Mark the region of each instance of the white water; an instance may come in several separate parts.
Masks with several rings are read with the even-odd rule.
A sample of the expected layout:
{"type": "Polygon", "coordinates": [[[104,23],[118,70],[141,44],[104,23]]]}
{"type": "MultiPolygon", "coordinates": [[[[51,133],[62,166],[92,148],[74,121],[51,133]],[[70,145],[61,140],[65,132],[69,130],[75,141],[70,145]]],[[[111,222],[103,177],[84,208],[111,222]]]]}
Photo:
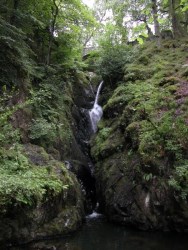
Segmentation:
{"type": "Polygon", "coordinates": [[[101,88],[102,88],[103,82],[103,80],[99,85],[95,99],[95,101],[93,107],[89,112],[89,114],[91,122],[92,129],[94,133],[97,131],[97,124],[100,120],[103,114],[102,106],[98,105],[98,101],[101,88]]]}
{"type": "Polygon", "coordinates": [[[98,213],[94,211],[93,210],[92,214],[87,215],[86,218],[87,219],[92,219],[100,217],[104,216],[103,215],[98,213]]]}
{"type": "Polygon", "coordinates": [[[149,205],[150,200],[150,196],[149,192],[146,196],[145,201],[145,207],[148,207],[149,205]]]}

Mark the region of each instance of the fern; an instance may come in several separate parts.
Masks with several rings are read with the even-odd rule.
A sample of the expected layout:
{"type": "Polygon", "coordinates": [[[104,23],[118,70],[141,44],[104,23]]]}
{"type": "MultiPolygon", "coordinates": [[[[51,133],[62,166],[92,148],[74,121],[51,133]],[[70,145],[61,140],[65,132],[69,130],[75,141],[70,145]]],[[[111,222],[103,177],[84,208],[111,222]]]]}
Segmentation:
{"type": "Polygon", "coordinates": [[[21,79],[24,75],[26,76],[35,74],[34,65],[34,61],[30,57],[34,55],[32,51],[28,46],[25,41],[26,40],[26,36],[24,32],[23,31],[8,23],[4,20],[0,18],[0,54],[0,73],[3,77],[0,78],[0,83],[6,84],[6,85],[10,87],[14,85],[18,85],[19,83],[19,79],[18,81],[19,75],[21,79]]]}

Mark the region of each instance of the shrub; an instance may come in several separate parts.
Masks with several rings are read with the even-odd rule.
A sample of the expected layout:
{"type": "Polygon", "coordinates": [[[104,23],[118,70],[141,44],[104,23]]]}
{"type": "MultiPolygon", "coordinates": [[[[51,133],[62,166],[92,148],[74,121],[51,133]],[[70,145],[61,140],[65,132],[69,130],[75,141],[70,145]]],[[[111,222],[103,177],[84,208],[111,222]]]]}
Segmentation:
{"type": "Polygon", "coordinates": [[[30,133],[29,137],[34,140],[35,139],[44,139],[46,141],[53,141],[56,136],[56,127],[54,123],[51,123],[46,120],[43,118],[38,118],[35,120],[33,120],[33,122],[30,126],[30,133]]]}
{"type": "Polygon", "coordinates": [[[168,183],[169,183],[169,185],[173,187],[175,191],[180,194],[181,198],[185,200],[188,198],[188,162],[186,159],[183,163],[182,161],[182,165],[180,165],[176,166],[174,173],[171,177],[168,183]]]}
{"type": "MultiPolygon", "coordinates": [[[[31,164],[26,156],[22,152],[22,148],[19,144],[15,144],[7,150],[3,149],[0,152],[0,202],[1,212],[6,212],[8,205],[13,204],[15,206],[19,206],[25,204],[30,206],[35,204],[36,202],[47,199],[48,191],[52,196],[59,193],[62,189],[67,188],[67,185],[63,183],[60,177],[55,170],[52,165],[46,166],[36,166],[31,164]]],[[[63,171],[63,165],[62,168],[63,171]]]]}
{"type": "Polygon", "coordinates": [[[125,64],[129,62],[131,60],[132,56],[130,49],[128,46],[117,46],[119,45],[108,48],[107,48],[101,52],[100,59],[98,62],[98,70],[101,75],[102,75],[103,79],[107,81],[107,82],[114,83],[123,79],[124,69],[125,64]]]}

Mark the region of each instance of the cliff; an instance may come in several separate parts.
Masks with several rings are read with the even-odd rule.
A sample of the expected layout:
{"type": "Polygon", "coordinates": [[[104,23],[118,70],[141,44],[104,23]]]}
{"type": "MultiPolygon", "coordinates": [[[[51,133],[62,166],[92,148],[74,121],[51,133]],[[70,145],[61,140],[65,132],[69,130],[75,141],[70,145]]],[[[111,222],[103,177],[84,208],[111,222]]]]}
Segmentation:
{"type": "MultiPolygon", "coordinates": [[[[95,175],[97,184],[97,191],[102,210],[107,216],[109,220],[123,224],[133,226],[143,230],[167,230],[188,231],[188,153],[187,149],[188,143],[188,114],[187,110],[188,94],[188,69],[187,60],[188,44],[187,40],[180,41],[170,40],[164,40],[159,48],[155,43],[147,42],[141,46],[128,47],[119,59],[114,56],[108,65],[105,55],[103,60],[105,84],[106,98],[102,100],[104,104],[104,116],[99,125],[99,130],[92,140],[91,152],[96,164],[95,175]],[[119,75],[116,67],[121,62],[121,68],[119,67],[119,75]],[[111,64],[114,59],[115,67],[111,64]]],[[[118,54],[119,51],[115,49],[108,54],[118,54]]]]}

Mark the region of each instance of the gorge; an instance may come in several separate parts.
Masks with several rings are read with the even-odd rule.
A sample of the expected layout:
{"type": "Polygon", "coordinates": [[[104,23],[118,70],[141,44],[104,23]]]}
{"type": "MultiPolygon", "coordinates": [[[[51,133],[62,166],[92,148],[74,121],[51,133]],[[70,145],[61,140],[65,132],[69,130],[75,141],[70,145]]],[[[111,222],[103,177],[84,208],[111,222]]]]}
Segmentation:
{"type": "Polygon", "coordinates": [[[115,0],[110,1],[96,0],[92,10],[80,0],[1,0],[0,7],[0,250],[41,249],[64,249],[68,250],[79,249],[83,250],[94,249],[110,250],[121,249],[174,249],[182,250],[188,248],[187,236],[188,230],[188,54],[188,5],[186,0],[158,1],[154,0],[138,1],[129,0],[125,1],[115,0]]]}

